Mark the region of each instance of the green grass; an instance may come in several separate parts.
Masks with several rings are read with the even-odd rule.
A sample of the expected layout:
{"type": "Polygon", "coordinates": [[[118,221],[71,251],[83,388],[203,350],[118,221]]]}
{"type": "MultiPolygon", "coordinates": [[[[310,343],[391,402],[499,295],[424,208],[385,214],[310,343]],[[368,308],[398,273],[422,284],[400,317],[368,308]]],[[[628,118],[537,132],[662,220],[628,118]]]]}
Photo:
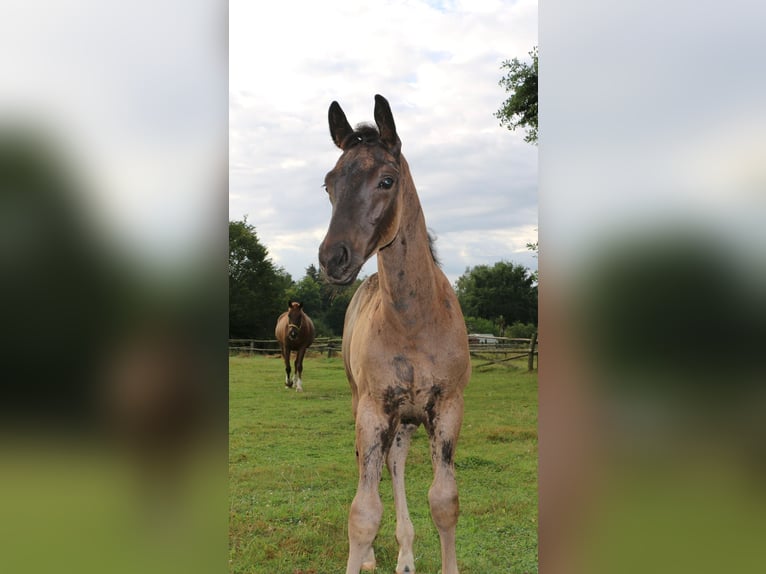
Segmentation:
{"type": "MultiPolygon", "coordinates": [[[[232,573],[323,574],[342,572],[347,558],[347,513],[357,485],[350,393],[340,357],[331,359],[314,355],[305,360],[302,393],[284,389],[284,365],[279,357],[230,357],[229,490],[230,503],[229,568],[232,573]]],[[[537,374],[526,372],[526,361],[522,360],[514,364],[475,371],[465,394],[465,415],[455,460],[461,507],[457,533],[458,563],[462,574],[537,573],[537,374]]],[[[426,495],[432,478],[427,436],[421,427],[415,434],[407,463],[407,499],[416,534],[414,550],[418,574],[440,573],[439,537],[430,517],[426,495]]],[[[395,519],[390,480],[386,471],[380,489],[385,512],[375,546],[378,573],[392,573],[396,564],[395,519]]]]}

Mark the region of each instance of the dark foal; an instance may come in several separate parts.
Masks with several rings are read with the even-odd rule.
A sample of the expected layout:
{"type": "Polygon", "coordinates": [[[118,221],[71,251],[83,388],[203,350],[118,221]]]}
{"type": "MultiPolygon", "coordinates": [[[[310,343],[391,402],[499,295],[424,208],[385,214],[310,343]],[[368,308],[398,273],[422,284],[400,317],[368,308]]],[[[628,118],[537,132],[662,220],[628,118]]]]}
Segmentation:
{"type": "Polygon", "coordinates": [[[434,476],[428,496],[432,517],[441,539],[442,574],[457,574],[455,533],[459,509],[454,457],[463,415],[463,390],[469,382],[471,367],[464,319],[453,288],[433,258],[423,213],[387,100],[375,95],[375,126],[351,127],[336,101],[328,109],[331,137],[342,153],[334,169],[326,175],[325,184],[333,209],[329,229],[319,249],[319,260],[329,282],[344,285],[352,283],[364,262],[377,253],[378,271],[359,287],[347,309],[343,335],[343,358],[352,393],[352,405],[356,428],[356,449],[359,479],[356,495],[351,505],[348,524],[349,550],[346,574],[376,568],[373,546],[383,511],[378,489],[384,462],[392,478],[397,523],[396,533],[399,549],[396,573],[414,574],[413,527],[407,508],[404,481],[405,461],[412,434],[421,423],[428,432],[434,476]]]}

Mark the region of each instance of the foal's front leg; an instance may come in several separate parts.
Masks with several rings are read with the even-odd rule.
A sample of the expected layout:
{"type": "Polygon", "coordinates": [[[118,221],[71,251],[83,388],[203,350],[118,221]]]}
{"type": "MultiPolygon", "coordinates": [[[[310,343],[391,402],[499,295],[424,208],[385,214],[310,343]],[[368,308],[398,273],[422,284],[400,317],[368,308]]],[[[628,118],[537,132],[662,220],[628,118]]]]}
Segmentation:
{"type": "Polygon", "coordinates": [[[405,463],[412,436],[417,427],[413,424],[401,424],[397,430],[394,441],[391,445],[387,458],[387,465],[392,479],[394,500],[396,512],[396,538],[399,545],[399,551],[396,569],[396,574],[415,574],[413,549],[414,529],[408,511],[405,489],[405,463]]]}
{"type": "Polygon", "coordinates": [[[358,403],[356,419],[356,452],[359,474],[358,488],[350,508],[348,525],[349,551],[346,574],[359,574],[360,570],[375,570],[375,561],[372,543],[378,531],[382,516],[383,508],[379,493],[379,487],[386,447],[385,442],[388,435],[388,422],[368,397],[362,397],[358,403]]]}
{"type": "Polygon", "coordinates": [[[442,574],[458,574],[455,533],[459,512],[459,501],[454,466],[454,455],[463,416],[463,396],[457,396],[439,405],[440,412],[432,427],[428,429],[430,442],[434,479],[429,491],[428,496],[432,518],[440,535],[442,561],[442,574]]]}

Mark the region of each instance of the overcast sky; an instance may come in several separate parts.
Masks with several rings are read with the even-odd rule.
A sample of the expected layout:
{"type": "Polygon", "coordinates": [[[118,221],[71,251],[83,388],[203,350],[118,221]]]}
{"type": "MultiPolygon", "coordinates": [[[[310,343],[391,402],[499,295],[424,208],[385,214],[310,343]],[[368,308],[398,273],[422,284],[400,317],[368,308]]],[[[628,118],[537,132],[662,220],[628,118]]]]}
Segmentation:
{"type": "MultiPolygon", "coordinates": [[[[333,99],[338,101],[352,124],[373,120],[374,94],[379,93],[389,99],[402,143],[402,151],[409,162],[428,225],[437,238],[436,246],[444,271],[453,283],[470,266],[507,260],[536,270],[537,262],[525,245],[537,240],[537,148],[523,141],[524,133],[508,131],[493,115],[507,96],[499,84],[503,59],[529,60],[528,52],[537,44],[537,2],[533,0],[505,1],[453,1],[391,0],[371,3],[339,1],[267,4],[235,0],[230,1],[229,139],[230,177],[229,219],[238,221],[246,215],[274,262],[299,280],[309,264],[317,264],[317,249],[327,229],[332,208],[321,185],[340,154],[330,138],[326,112],[333,99]]],[[[362,270],[361,276],[376,271],[374,257],[362,270]]]]}

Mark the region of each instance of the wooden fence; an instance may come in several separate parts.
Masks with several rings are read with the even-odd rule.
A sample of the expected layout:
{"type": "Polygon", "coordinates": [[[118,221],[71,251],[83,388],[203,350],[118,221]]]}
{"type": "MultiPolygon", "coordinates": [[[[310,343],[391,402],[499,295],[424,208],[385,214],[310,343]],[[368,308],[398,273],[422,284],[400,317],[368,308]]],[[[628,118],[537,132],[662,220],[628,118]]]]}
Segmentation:
{"type": "MultiPolygon", "coordinates": [[[[515,338],[493,337],[493,343],[483,343],[469,342],[469,349],[472,357],[486,361],[475,366],[477,369],[526,357],[528,370],[533,370],[538,353],[537,333],[530,338],[515,338]]],[[[278,342],[274,339],[268,340],[246,339],[229,339],[229,354],[280,354],[278,342]]],[[[331,357],[341,354],[342,342],[341,337],[317,337],[308,351],[312,354],[322,354],[331,357]]]]}
{"type": "MultiPolygon", "coordinates": [[[[229,339],[229,354],[280,354],[280,350],[279,345],[276,339],[263,340],[253,339],[229,339]]],[[[309,348],[309,352],[325,354],[330,357],[341,353],[341,345],[342,339],[339,337],[317,337],[309,348]]]]}
{"type": "Polygon", "coordinates": [[[538,355],[538,351],[537,332],[530,338],[515,338],[493,337],[493,343],[481,343],[469,342],[469,349],[472,357],[485,360],[486,361],[475,366],[477,369],[526,357],[527,359],[527,367],[531,372],[535,367],[535,360],[538,355]]]}

